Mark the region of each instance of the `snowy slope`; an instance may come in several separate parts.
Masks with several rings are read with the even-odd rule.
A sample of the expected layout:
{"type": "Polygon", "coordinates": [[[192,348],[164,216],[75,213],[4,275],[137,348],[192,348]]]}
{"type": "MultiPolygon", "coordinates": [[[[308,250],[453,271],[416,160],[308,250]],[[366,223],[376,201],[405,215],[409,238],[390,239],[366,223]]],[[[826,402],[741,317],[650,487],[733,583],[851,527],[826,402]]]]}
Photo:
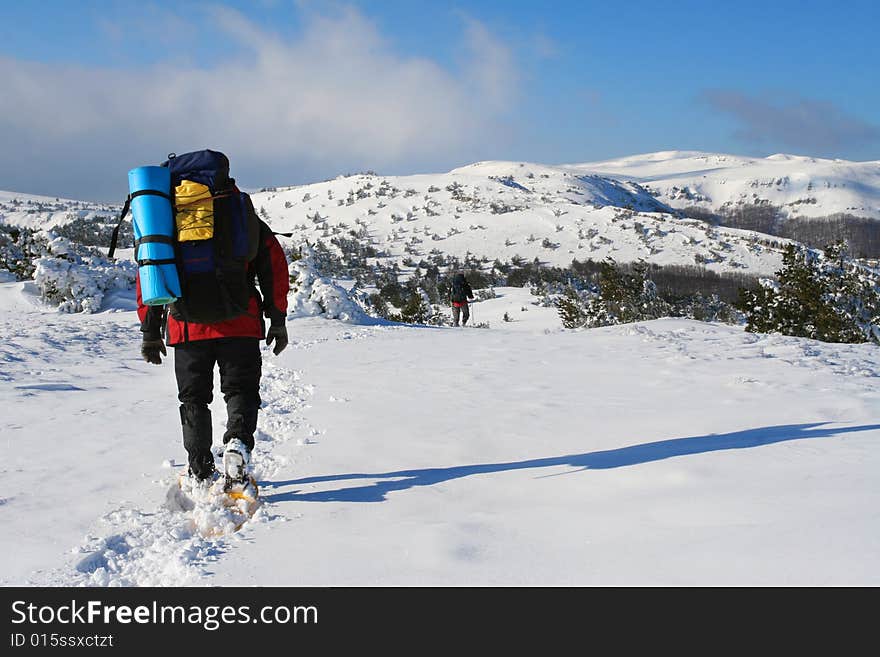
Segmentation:
{"type": "MultiPolygon", "coordinates": [[[[334,250],[331,240],[358,240],[379,252],[373,262],[396,263],[405,270],[422,261],[445,256],[481,258],[487,265],[498,259],[505,263],[517,258],[565,267],[575,259],[600,261],[610,256],[619,262],[646,261],[662,265],[700,265],[716,271],[771,275],[782,265],[779,246],[787,240],[730,228],[716,228],[680,216],[679,209],[697,205],[713,211],[761,201],[780,207],[791,217],[816,217],[840,212],[880,219],[880,162],[850,162],[784,155],[758,158],[673,150],[602,162],[554,166],[524,162],[483,161],[445,173],[404,176],[358,174],[301,186],[276,188],[251,194],[256,207],[276,231],[291,232],[295,243],[321,241],[334,250]]],[[[80,218],[97,218],[105,227],[120,207],[1,192],[0,223],[47,229],[80,218]]]]}
{"type": "Polygon", "coordinates": [[[696,205],[713,211],[740,205],[766,202],[782,208],[789,217],[818,217],[841,213],[880,219],[880,161],[855,162],[782,154],[761,158],[689,151],[667,151],[633,156],[605,161],[561,166],[563,170],[579,175],[602,175],[639,184],[656,196],[661,201],[677,209],[696,205]]]}
{"type": "Polygon", "coordinates": [[[565,267],[575,259],[600,261],[610,256],[619,262],[643,260],[663,265],[702,265],[714,270],[769,274],[778,270],[781,262],[780,250],[770,245],[765,236],[741,230],[709,227],[703,222],[678,217],[636,185],[597,176],[579,176],[551,167],[521,163],[492,162],[476,164],[444,174],[395,177],[366,174],[341,177],[331,181],[252,194],[254,205],[276,231],[292,232],[295,240],[322,241],[329,246],[331,239],[361,236],[382,253],[384,261],[417,263],[434,255],[475,256],[491,264],[496,258],[504,262],[517,258],[565,267]]]}
{"type": "Polygon", "coordinates": [[[92,219],[99,216],[103,219],[117,216],[122,208],[113,205],[4,191],[0,191],[0,224],[4,224],[35,229],[47,229],[68,223],[76,219],[92,219]]]}
{"type": "MultiPolygon", "coordinates": [[[[785,240],[734,229],[709,227],[703,222],[679,217],[672,208],[650,195],[643,186],[601,175],[579,174],[540,164],[507,162],[481,162],[446,173],[395,177],[366,174],[347,176],[324,182],[252,193],[255,206],[275,231],[293,233],[294,243],[321,241],[332,249],[331,240],[356,238],[378,250],[380,263],[396,262],[404,270],[435,256],[475,257],[490,265],[496,258],[505,263],[517,258],[566,268],[574,259],[599,261],[609,257],[623,263],[641,259],[661,265],[700,265],[719,272],[742,272],[769,276],[780,268],[781,254],[777,245],[785,240]]],[[[0,223],[48,229],[78,218],[97,218],[106,227],[120,210],[116,207],[19,195],[9,192],[0,195],[0,223]]]]}
{"type": "MultiPolygon", "coordinates": [[[[880,387],[880,356],[871,345],[828,345],[804,339],[746,334],[740,328],[670,319],[594,330],[562,331],[554,310],[534,305],[527,289],[499,289],[500,298],[474,303],[475,320],[490,323],[490,330],[346,323],[308,316],[289,319],[290,347],[277,358],[266,349],[255,468],[266,504],[251,523],[231,538],[203,539],[193,530],[192,517],[163,508],[164,496],[183,464],[172,358],[158,368],[139,360],[137,323],[130,296],[120,295],[97,315],[47,313],[24,283],[0,283],[0,424],[5,440],[0,515],[15,547],[0,560],[0,583],[35,585],[328,585],[880,585],[880,387]]],[[[225,418],[219,391],[212,406],[216,443],[225,418]]]]}

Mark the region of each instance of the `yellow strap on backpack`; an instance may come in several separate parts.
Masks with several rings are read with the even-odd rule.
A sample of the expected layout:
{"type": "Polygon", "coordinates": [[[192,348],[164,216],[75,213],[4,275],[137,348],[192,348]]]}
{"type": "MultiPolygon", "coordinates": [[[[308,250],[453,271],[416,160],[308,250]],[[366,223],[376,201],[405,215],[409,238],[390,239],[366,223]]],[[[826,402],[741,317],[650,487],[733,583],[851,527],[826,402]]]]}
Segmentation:
{"type": "Polygon", "coordinates": [[[184,179],[175,189],[176,224],[178,241],[184,242],[189,241],[205,240],[213,237],[214,223],[214,211],[212,194],[208,186],[184,179]]]}

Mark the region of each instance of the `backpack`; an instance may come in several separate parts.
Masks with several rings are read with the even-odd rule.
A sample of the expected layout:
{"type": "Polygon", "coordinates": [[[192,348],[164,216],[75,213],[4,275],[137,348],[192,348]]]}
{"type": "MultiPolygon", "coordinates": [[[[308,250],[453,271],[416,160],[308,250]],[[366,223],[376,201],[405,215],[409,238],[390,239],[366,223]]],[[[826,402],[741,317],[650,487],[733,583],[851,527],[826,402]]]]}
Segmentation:
{"type": "MultiPolygon", "coordinates": [[[[182,293],[170,306],[170,313],[175,319],[199,323],[213,323],[232,319],[247,312],[252,286],[248,273],[248,263],[255,257],[259,241],[259,222],[248,194],[240,191],[229,176],[229,160],[223,153],[211,150],[203,150],[179,155],[171,153],[161,166],[169,169],[171,181],[169,195],[172,204],[174,221],[174,256],[182,293]]],[[[111,258],[117,236],[115,230],[109,254],[111,258]]],[[[120,225],[128,207],[128,200],[120,218],[120,225]]]]}
{"type": "Polygon", "coordinates": [[[452,284],[451,301],[458,303],[462,303],[468,300],[469,287],[463,274],[457,274],[453,279],[452,284]]]}

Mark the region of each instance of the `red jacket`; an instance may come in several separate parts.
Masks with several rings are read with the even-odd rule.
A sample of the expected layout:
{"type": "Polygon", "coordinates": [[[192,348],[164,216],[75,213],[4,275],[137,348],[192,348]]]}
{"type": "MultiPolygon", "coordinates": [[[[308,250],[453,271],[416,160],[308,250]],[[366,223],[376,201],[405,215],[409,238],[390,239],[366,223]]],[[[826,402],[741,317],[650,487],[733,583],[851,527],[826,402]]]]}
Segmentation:
{"type": "Polygon", "coordinates": [[[167,344],[171,346],[194,341],[232,337],[251,337],[261,339],[265,337],[265,325],[264,316],[269,318],[272,324],[283,324],[286,318],[289,287],[288,263],[282,248],[271,230],[264,222],[260,220],[260,243],[255,258],[248,265],[248,276],[259,284],[260,293],[253,284],[247,312],[233,319],[209,324],[190,322],[176,319],[162,306],[147,306],[143,304],[139,276],[136,282],[138,313],[141,323],[141,331],[146,335],[160,335],[165,321],[165,335],[167,344]]]}

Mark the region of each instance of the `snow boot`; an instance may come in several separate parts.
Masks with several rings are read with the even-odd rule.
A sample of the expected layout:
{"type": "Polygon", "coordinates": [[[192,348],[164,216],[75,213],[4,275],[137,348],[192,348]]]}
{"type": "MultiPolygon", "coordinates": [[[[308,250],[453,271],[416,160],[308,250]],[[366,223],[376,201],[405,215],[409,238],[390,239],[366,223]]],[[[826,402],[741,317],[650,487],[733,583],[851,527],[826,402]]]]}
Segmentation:
{"type": "Polygon", "coordinates": [[[227,483],[240,483],[245,482],[247,475],[247,470],[250,460],[250,450],[244,442],[237,438],[233,438],[227,442],[223,456],[224,471],[227,483]]]}

